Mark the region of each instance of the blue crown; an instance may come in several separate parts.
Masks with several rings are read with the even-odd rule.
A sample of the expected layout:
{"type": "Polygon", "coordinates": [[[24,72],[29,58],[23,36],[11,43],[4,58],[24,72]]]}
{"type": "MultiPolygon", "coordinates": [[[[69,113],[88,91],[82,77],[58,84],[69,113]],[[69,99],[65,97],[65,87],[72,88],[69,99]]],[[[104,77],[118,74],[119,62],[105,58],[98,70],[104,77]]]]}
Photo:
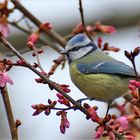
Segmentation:
{"type": "Polygon", "coordinates": [[[84,34],[77,34],[79,35],[75,35],[70,41],[68,41],[67,45],[74,46],[74,45],[79,43],[84,42],[85,39],[87,39],[87,36],[84,34]]]}

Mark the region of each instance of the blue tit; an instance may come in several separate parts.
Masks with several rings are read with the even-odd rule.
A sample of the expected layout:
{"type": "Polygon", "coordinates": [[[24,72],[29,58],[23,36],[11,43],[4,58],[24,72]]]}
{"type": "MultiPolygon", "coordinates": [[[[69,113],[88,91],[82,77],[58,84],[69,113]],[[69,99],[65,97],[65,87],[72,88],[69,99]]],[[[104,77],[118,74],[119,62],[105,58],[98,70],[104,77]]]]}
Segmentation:
{"type": "Polygon", "coordinates": [[[78,88],[78,89],[91,99],[94,99],[100,101],[106,102],[109,104],[117,98],[124,95],[124,94],[128,92],[128,84],[130,79],[135,78],[135,73],[133,68],[129,66],[122,62],[118,61],[110,56],[106,54],[102,51],[84,34],[78,34],[73,37],[73,38],[69,40],[66,46],[64,51],[61,52],[65,54],[66,54],[68,59],[70,75],[73,82],[78,88]]]}

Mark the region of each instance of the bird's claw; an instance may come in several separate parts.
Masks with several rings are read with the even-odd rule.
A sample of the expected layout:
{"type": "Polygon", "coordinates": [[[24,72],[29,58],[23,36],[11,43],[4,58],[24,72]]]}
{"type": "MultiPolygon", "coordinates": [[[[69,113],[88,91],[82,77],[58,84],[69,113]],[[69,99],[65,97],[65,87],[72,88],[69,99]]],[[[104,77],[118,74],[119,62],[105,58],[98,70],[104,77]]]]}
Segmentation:
{"type": "Polygon", "coordinates": [[[86,100],[90,100],[87,96],[86,98],[82,98],[77,100],[76,102],[81,105],[82,103],[82,101],[86,100]]]}

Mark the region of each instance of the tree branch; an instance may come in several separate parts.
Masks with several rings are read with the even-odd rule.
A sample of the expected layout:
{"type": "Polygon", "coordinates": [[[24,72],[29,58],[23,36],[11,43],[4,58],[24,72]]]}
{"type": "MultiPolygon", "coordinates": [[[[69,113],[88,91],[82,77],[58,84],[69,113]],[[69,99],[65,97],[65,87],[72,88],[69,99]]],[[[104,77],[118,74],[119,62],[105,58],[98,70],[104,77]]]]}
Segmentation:
{"type": "MultiPolygon", "coordinates": [[[[40,21],[26,9],[19,1],[15,0],[11,0],[11,2],[16,6],[14,7],[18,9],[27,17],[38,27],[40,27],[41,23],[42,25],[41,21],[40,21]]],[[[66,44],[63,38],[52,29],[50,30],[43,30],[44,32],[45,33],[50,37],[60,44],[62,47],[65,47],[66,44]]]]}
{"type": "Polygon", "coordinates": [[[41,71],[42,72],[44,72],[44,70],[42,66],[41,65],[41,64],[38,54],[36,46],[34,44],[34,47],[32,48],[34,52],[36,59],[38,67],[41,71]]]}
{"type": "MultiPolygon", "coordinates": [[[[59,53],[60,53],[61,49],[60,51],[60,48],[55,45],[55,44],[48,40],[46,41],[47,40],[44,41],[43,39],[39,38],[39,42],[40,42],[44,45],[48,45],[49,46],[59,53]]],[[[9,21],[7,22],[16,28],[27,34],[31,34],[31,32],[22,27],[15,22],[11,22],[9,21]]],[[[24,51],[20,53],[24,53],[31,51],[29,50],[31,49],[26,49],[25,52],[24,51]]],[[[12,56],[12,54],[11,54],[7,56],[12,56]]]]}
{"type": "Polygon", "coordinates": [[[22,55],[9,43],[1,34],[0,38],[0,42],[14,53],[17,57],[25,62],[25,67],[29,68],[31,70],[35,73],[41,78],[49,85],[54,88],[54,89],[60,93],[74,105],[76,105],[79,109],[79,110],[88,116],[89,116],[89,115],[88,111],[84,108],[77,102],[62,90],[59,86],[49,79],[39,71],[32,66],[29,62],[22,57],[22,55]]]}
{"type": "Polygon", "coordinates": [[[6,111],[7,116],[10,128],[11,136],[12,136],[12,140],[18,140],[18,136],[17,129],[14,119],[11,106],[9,98],[8,92],[6,87],[2,88],[0,88],[1,89],[1,93],[4,104],[6,111]]]}
{"type": "Polygon", "coordinates": [[[89,34],[86,28],[84,17],[83,7],[82,4],[82,0],[79,0],[79,7],[81,18],[82,23],[83,27],[84,30],[90,40],[93,40],[89,34]]]}

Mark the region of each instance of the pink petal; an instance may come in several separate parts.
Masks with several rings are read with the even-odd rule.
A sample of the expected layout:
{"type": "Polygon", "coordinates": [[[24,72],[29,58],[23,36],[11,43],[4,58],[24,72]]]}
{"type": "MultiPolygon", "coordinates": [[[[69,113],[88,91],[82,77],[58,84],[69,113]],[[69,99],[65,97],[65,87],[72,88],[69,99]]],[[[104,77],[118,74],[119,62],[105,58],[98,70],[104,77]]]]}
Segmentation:
{"type": "Polygon", "coordinates": [[[4,87],[5,86],[7,82],[12,85],[13,85],[13,82],[7,74],[5,71],[4,73],[0,74],[0,87],[4,87]]]}
{"type": "Polygon", "coordinates": [[[136,140],[135,136],[131,135],[126,135],[123,137],[127,140],[136,140]]]}
{"type": "Polygon", "coordinates": [[[62,134],[64,134],[66,129],[66,128],[63,123],[60,125],[60,130],[62,134]]]}
{"type": "Polygon", "coordinates": [[[88,112],[89,112],[91,117],[90,117],[92,121],[97,122],[100,120],[99,116],[97,114],[96,110],[91,107],[89,109],[88,107],[88,112]]]}
{"type": "Polygon", "coordinates": [[[138,87],[136,88],[140,88],[140,82],[135,80],[131,80],[129,81],[131,85],[132,83],[132,85],[138,87]]]}
{"type": "Polygon", "coordinates": [[[100,44],[103,42],[103,41],[101,37],[98,37],[97,41],[99,45],[100,44]]]}
{"type": "Polygon", "coordinates": [[[122,132],[123,131],[127,129],[128,129],[128,123],[129,125],[128,117],[126,116],[122,116],[118,118],[115,123],[119,125],[119,130],[118,131],[122,132]]]}
{"type": "Polygon", "coordinates": [[[64,122],[65,127],[68,128],[70,127],[70,124],[68,120],[66,119],[64,122]]]}
{"type": "Polygon", "coordinates": [[[0,22],[0,32],[2,32],[5,38],[6,37],[7,37],[10,31],[9,32],[9,28],[7,24],[2,22],[0,22]]]}
{"type": "Polygon", "coordinates": [[[53,28],[51,24],[52,23],[46,22],[41,25],[44,26],[44,28],[48,29],[49,30],[53,28]]]}
{"type": "Polygon", "coordinates": [[[95,139],[99,138],[103,133],[104,131],[104,126],[100,126],[100,128],[99,126],[95,135],[95,139]]]}

